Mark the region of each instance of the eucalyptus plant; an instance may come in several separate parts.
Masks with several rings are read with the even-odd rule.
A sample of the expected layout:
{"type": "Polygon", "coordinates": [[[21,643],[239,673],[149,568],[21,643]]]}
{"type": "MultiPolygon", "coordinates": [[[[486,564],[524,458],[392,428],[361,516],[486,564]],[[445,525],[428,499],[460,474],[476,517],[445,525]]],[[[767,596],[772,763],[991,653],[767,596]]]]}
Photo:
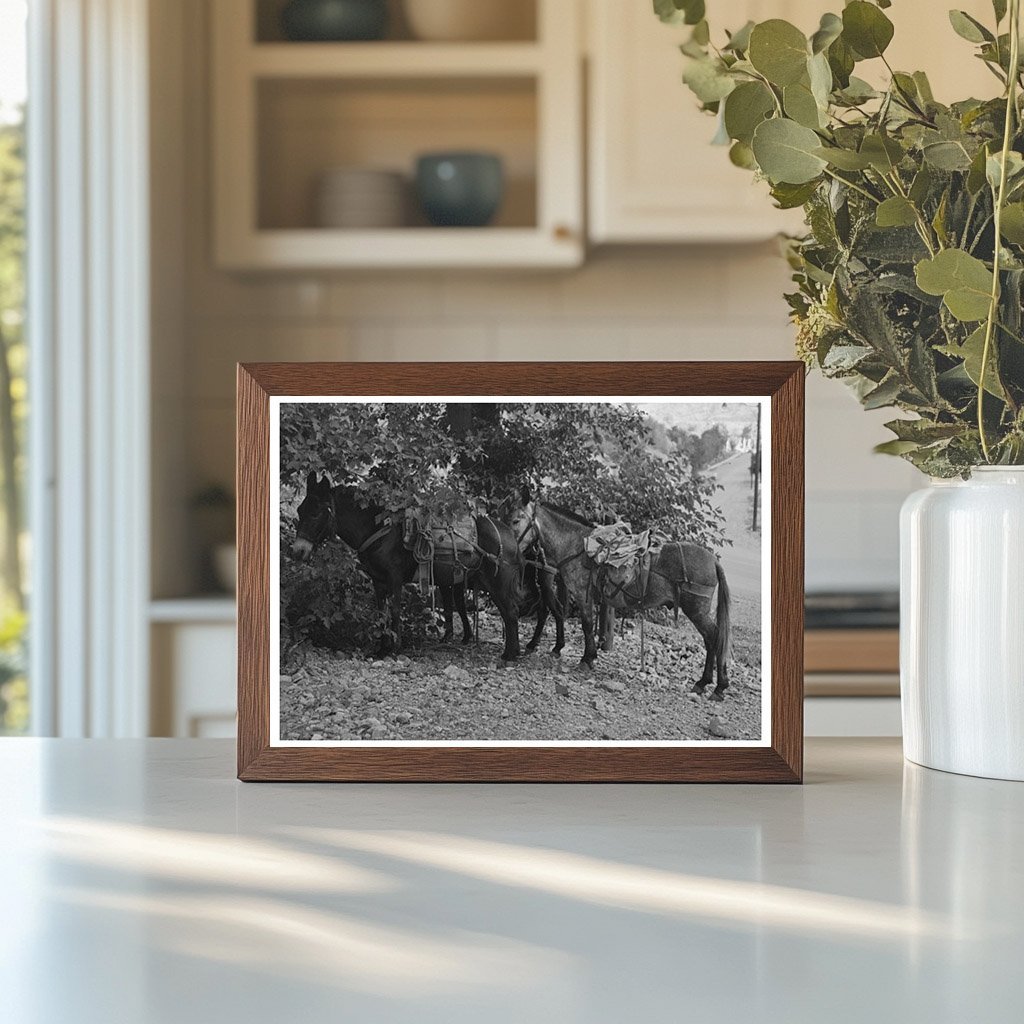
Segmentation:
{"type": "Polygon", "coordinates": [[[797,329],[797,350],[808,366],[850,385],[866,409],[894,407],[912,415],[886,424],[896,437],[877,449],[904,458],[934,477],[966,476],[976,464],[1024,464],[1024,133],[1021,126],[1020,0],[995,0],[988,26],[961,11],[949,11],[950,27],[969,44],[993,76],[996,96],[944,104],[936,100],[924,72],[894,70],[885,56],[895,30],[885,11],[891,0],[851,0],[839,14],[825,13],[810,37],[784,19],[750,22],[713,43],[703,0],[654,0],[655,13],[665,22],[690,25],[683,79],[706,111],[718,118],[717,142],[728,145],[731,161],[767,180],[779,208],[803,207],[808,233],[786,241],[797,291],[787,297],[797,329]],[[868,60],[884,66],[887,88],[875,89],[855,73],[868,60]]]}

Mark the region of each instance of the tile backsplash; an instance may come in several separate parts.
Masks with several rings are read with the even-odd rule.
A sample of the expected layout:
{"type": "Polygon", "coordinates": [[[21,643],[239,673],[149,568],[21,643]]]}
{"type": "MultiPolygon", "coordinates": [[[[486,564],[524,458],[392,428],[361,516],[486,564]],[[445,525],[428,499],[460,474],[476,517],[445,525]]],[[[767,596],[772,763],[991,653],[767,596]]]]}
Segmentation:
{"type": "MultiPolygon", "coordinates": [[[[337,277],[236,277],[215,272],[201,259],[190,262],[186,285],[186,454],[194,486],[232,479],[234,362],[249,360],[608,360],[792,358],[792,333],[781,296],[787,285],[787,268],[769,244],[760,247],[648,248],[594,254],[586,266],[574,272],[518,273],[427,272],[354,274],[337,277]]],[[[884,438],[885,413],[867,415],[839,384],[808,378],[807,433],[807,581],[812,589],[895,587],[897,580],[897,518],[900,502],[915,485],[915,471],[897,460],[872,454],[871,446],[884,438]]]]}

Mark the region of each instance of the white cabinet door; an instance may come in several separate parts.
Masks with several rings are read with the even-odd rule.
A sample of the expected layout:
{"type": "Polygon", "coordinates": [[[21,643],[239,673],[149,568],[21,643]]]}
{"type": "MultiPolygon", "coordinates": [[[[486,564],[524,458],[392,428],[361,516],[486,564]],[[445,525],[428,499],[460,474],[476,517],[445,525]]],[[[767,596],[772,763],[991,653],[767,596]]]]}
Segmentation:
{"type": "MultiPolygon", "coordinates": [[[[800,216],[774,210],[764,183],[755,183],[750,173],[730,164],[727,148],[709,144],[716,131],[715,120],[699,111],[695,99],[680,79],[685,62],[677,46],[687,38],[689,28],[660,24],[648,0],[589,0],[589,231],[592,242],[703,242],[768,238],[779,232],[800,229],[800,216]]],[[[734,0],[716,4],[708,3],[713,35],[720,37],[724,28],[736,29],[748,20],[778,16],[792,18],[807,30],[796,9],[802,5],[813,11],[823,9],[820,0],[796,3],[779,0],[734,0]]]]}
{"type": "MultiPolygon", "coordinates": [[[[715,120],[701,113],[681,78],[684,61],[677,47],[688,35],[688,27],[661,25],[647,0],[587,0],[589,39],[589,231],[592,242],[699,242],[767,238],[781,231],[799,231],[803,221],[798,211],[776,211],[767,196],[767,187],[729,162],[726,148],[709,145],[716,129],[715,120]]],[[[901,0],[887,11],[897,29],[889,56],[896,68],[929,72],[937,98],[947,101],[968,97],[996,95],[998,84],[973,56],[973,47],[952,32],[945,6],[926,0],[901,0]]],[[[817,0],[709,0],[707,7],[713,38],[720,39],[725,28],[738,29],[747,19],[786,18],[810,35],[824,10],[840,10],[843,4],[817,0]]],[[[957,4],[989,24],[992,20],[990,0],[969,0],[957,4]]],[[[860,65],[857,73],[874,81],[887,75],[880,61],[860,65]]]]}

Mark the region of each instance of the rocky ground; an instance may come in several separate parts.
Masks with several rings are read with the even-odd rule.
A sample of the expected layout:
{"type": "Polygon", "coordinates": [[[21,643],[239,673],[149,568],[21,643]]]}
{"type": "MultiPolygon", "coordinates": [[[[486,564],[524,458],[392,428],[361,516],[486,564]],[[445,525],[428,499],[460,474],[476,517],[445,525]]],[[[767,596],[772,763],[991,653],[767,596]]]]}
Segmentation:
{"type": "MultiPolygon", "coordinates": [[[[639,620],[627,620],[611,652],[600,652],[594,673],[581,670],[582,634],[578,620],[566,621],[567,643],[560,659],[549,655],[555,629],[551,622],[540,651],[506,668],[500,662],[502,628],[500,618],[486,609],[480,613],[480,642],[467,646],[432,643],[397,658],[374,660],[307,646],[287,656],[281,683],[281,738],[285,740],[674,740],[759,739],[761,728],[760,533],[750,531],[751,495],[747,456],[736,456],[715,469],[731,544],[722,554],[732,593],[733,653],[726,701],[711,700],[711,685],[704,696],[690,692],[704,665],[704,642],[684,616],[675,627],[670,614],[658,613],[645,623],[646,666],[641,671],[639,620]]],[[[533,634],[531,621],[519,625],[523,644],[533,634]]]]}
{"type": "Polygon", "coordinates": [[[524,740],[660,740],[757,739],[760,735],[759,631],[753,607],[743,598],[734,607],[735,617],[731,685],[723,703],[689,692],[703,667],[704,649],[700,637],[685,619],[675,628],[670,619],[645,624],[646,669],[640,671],[640,623],[627,621],[611,652],[601,652],[593,674],[579,669],[582,636],[577,620],[567,622],[568,643],[560,659],[538,651],[507,668],[499,667],[501,625],[499,617],[483,611],[480,617],[481,642],[469,646],[433,644],[399,657],[379,660],[350,657],[312,647],[292,654],[281,682],[281,738],[287,740],[524,740]]]}

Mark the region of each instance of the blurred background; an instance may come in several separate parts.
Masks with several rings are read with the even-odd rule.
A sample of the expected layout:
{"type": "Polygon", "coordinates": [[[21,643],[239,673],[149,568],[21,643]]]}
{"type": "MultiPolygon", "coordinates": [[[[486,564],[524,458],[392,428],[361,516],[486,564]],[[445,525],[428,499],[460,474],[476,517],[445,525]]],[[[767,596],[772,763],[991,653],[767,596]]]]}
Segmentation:
{"type": "MultiPolygon", "coordinates": [[[[265,360],[650,360],[794,358],[785,300],[789,275],[775,236],[802,229],[798,216],[774,210],[762,189],[712,144],[716,123],[698,113],[680,79],[683,30],[660,25],[646,0],[85,0],[0,0],[0,711],[3,731],[80,735],[231,735],[234,725],[233,479],[235,362],[265,360]]],[[[904,462],[871,454],[887,415],[865,414],[841,386],[810,377],[807,412],[808,731],[883,735],[898,731],[895,619],[898,509],[919,480],[904,462]]],[[[941,99],[992,93],[982,66],[972,67],[941,10],[926,0],[897,0],[893,65],[911,38],[941,99]]],[[[824,10],[821,0],[708,0],[713,35],[751,18],[786,17],[810,33],[824,10]]]]}

